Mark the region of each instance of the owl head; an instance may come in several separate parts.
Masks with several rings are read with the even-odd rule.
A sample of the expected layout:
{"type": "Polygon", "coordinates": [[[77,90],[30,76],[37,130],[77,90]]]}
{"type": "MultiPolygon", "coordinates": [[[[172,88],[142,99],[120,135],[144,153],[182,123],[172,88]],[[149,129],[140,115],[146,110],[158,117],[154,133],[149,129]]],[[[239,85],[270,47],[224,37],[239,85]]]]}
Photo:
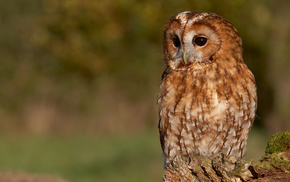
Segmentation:
{"type": "Polygon", "coordinates": [[[197,69],[205,65],[211,64],[216,61],[226,61],[229,59],[234,59],[237,61],[243,61],[242,56],[242,41],[237,31],[232,24],[225,19],[213,13],[203,13],[186,11],[172,17],[165,26],[164,31],[164,40],[163,44],[164,48],[164,56],[167,66],[175,70],[184,70],[197,69]]]}

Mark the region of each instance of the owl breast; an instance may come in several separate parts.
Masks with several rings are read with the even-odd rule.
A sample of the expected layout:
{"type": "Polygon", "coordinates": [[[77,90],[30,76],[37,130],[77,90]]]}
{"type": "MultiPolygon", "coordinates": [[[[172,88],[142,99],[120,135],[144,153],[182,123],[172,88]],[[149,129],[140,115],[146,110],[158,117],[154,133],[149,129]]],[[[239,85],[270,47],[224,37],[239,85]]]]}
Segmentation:
{"type": "Polygon", "coordinates": [[[227,156],[239,159],[245,154],[246,148],[247,138],[255,116],[256,106],[256,88],[253,76],[244,63],[230,68],[222,67],[217,63],[208,65],[206,69],[194,70],[170,70],[164,77],[160,86],[158,101],[159,109],[159,128],[161,144],[166,163],[170,162],[177,156],[189,156],[195,154],[212,158],[221,153],[227,156]]]}

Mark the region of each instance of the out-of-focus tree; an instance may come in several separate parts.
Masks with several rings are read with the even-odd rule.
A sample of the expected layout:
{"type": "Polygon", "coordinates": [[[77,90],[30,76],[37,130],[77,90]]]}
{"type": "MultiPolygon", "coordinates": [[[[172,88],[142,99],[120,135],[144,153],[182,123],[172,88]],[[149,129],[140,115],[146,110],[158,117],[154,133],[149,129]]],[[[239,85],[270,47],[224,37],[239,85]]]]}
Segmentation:
{"type": "Polygon", "coordinates": [[[0,57],[3,61],[0,71],[2,87],[0,91],[1,100],[0,107],[1,126],[18,127],[27,131],[68,133],[76,131],[101,134],[106,133],[114,133],[140,130],[157,126],[157,118],[156,97],[161,75],[164,68],[162,57],[162,40],[163,26],[170,17],[184,10],[214,12],[224,17],[234,24],[242,36],[244,44],[244,60],[253,72],[256,78],[259,98],[258,115],[255,125],[264,126],[266,122],[278,126],[277,130],[287,129],[287,122],[289,106],[289,70],[287,50],[289,49],[289,10],[287,1],[272,2],[268,0],[260,0],[256,1],[244,0],[233,1],[229,0],[213,1],[183,0],[179,1],[169,0],[149,0],[145,1],[127,0],[96,1],[92,0],[36,0],[22,1],[12,0],[7,2],[6,6],[0,7],[0,38],[0,57]],[[268,113],[272,113],[268,120],[268,113]]]}
{"type": "Polygon", "coordinates": [[[270,10],[271,9],[273,13],[272,21],[270,31],[271,31],[268,46],[267,60],[268,70],[269,73],[266,76],[273,89],[273,104],[271,112],[267,116],[265,123],[268,131],[272,133],[279,131],[285,131],[290,130],[290,69],[290,10],[289,12],[290,2],[286,0],[282,1],[272,1],[270,10]]]}

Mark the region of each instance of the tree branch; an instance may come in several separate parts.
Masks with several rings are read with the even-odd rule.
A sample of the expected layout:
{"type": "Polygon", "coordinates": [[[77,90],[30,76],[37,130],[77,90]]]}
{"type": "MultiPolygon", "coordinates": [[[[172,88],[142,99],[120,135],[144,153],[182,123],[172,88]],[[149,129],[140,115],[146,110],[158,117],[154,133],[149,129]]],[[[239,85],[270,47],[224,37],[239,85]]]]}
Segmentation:
{"type": "Polygon", "coordinates": [[[286,132],[282,133],[278,133],[272,136],[268,143],[265,154],[260,161],[240,161],[238,166],[237,162],[226,158],[221,154],[213,159],[195,155],[190,157],[191,158],[178,157],[168,166],[163,176],[163,181],[168,182],[174,182],[178,181],[183,182],[202,182],[206,181],[219,182],[244,182],[248,181],[257,182],[267,182],[282,181],[289,182],[290,180],[290,132],[286,132]]]}

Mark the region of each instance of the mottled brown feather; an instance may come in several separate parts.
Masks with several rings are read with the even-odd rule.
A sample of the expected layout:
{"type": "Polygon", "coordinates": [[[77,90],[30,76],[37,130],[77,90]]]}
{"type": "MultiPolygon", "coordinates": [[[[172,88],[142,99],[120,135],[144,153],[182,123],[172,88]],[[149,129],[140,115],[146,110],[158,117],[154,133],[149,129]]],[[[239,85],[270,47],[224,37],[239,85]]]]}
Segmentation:
{"type": "Polygon", "coordinates": [[[164,57],[167,67],[162,75],[162,81],[159,88],[158,102],[159,110],[159,130],[161,143],[166,165],[178,156],[188,156],[196,154],[212,158],[222,152],[224,156],[239,160],[245,154],[248,135],[254,120],[257,106],[257,97],[255,80],[253,75],[244,62],[242,54],[242,41],[237,31],[230,22],[218,15],[211,13],[184,12],[172,17],[164,27],[164,57]],[[207,44],[204,46],[198,46],[194,44],[194,37],[203,36],[207,38],[207,44]],[[175,47],[171,39],[177,36],[181,43],[180,47],[175,47]],[[187,56],[187,63],[182,59],[187,56]]]}

